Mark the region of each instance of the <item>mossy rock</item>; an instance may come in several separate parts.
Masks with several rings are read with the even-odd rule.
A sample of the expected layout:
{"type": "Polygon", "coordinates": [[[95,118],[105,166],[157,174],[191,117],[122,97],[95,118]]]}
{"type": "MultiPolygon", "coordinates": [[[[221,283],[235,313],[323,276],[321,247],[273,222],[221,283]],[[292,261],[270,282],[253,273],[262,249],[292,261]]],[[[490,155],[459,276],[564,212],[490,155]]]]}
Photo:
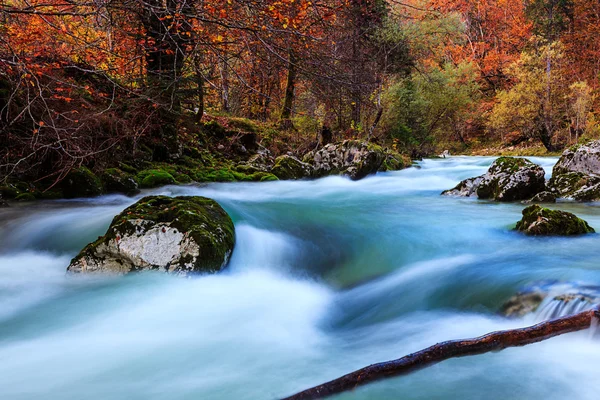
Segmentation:
{"type": "Polygon", "coordinates": [[[556,195],[552,192],[548,191],[544,191],[537,194],[529,201],[532,203],[556,203],[556,195]]]}
{"type": "Polygon", "coordinates": [[[176,183],[175,178],[169,173],[163,170],[159,169],[151,169],[149,170],[145,170],[138,173],[137,177],[139,181],[142,188],[153,188],[157,187],[176,183]]]}
{"type": "Polygon", "coordinates": [[[587,222],[568,212],[544,208],[536,204],[526,208],[522,212],[523,217],[517,224],[515,229],[528,235],[537,236],[566,236],[579,235],[596,232],[589,226],[587,222]]]}
{"type": "Polygon", "coordinates": [[[443,192],[442,195],[461,196],[471,196],[476,195],[480,199],[489,199],[504,202],[520,200],[528,200],[537,194],[546,190],[545,177],[545,172],[542,167],[524,158],[504,157],[500,157],[491,165],[486,174],[478,177],[468,179],[463,181],[453,189],[443,192]]]}
{"type": "Polygon", "coordinates": [[[18,190],[14,184],[5,184],[7,185],[0,186],[0,196],[4,197],[6,199],[13,199],[17,197],[21,192],[22,191],[18,190]]]}
{"type": "Polygon", "coordinates": [[[15,197],[15,201],[22,202],[26,202],[35,201],[36,199],[35,195],[32,193],[21,193],[15,197]]]}
{"type": "Polygon", "coordinates": [[[276,158],[274,167],[272,168],[271,173],[283,180],[295,180],[312,177],[313,167],[309,164],[303,162],[295,157],[288,155],[284,155],[276,158]]]}
{"type": "Polygon", "coordinates": [[[220,271],[227,265],[235,243],[235,232],[232,220],[219,204],[213,200],[202,197],[186,197],[148,196],[129,207],[114,218],[106,234],[84,248],[71,262],[68,271],[75,273],[113,273],[122,274],[146,270],[155,270],[181,274],[212,273],[220,271]]]}
{"type": "Polygon", "coordinates": [[[97,196],[103,193],[101,180],[87,168],[82,166],[81,167],[71,170],[62,182],[61,186],[63,193],[66,198],[91,197],[97,196]]]}
{"type": "MultiPolygon", "coordinates": [[[[356,140],[348,140],[337,144],[329,144],[314,153],[312,157],[312,163],[315,172],[315,176],[340,175],[345,175],[349,177],[353,180],[358,180],[363,178],[378,171],[383,163],[386,156],[384,150],[379,146],[375,144],[356,140]]],[[[305,156],[304,160],[309,160],[311,156],[305,156]]]]}
{"type": "Polygon", "coordinates": [[[117,168],[109,168],[102,173],[101,180],[107,193],[122,193],[128,195],[133,195],[139,192],[138,185],[133,176],[117,168]]]}
{"type": "Polygon", "coordinates": [[[408,166],[404,159],[400,154],[393,153],[387,152],[384,160],[379,170],[379,171],[383,172],[390,171],[395,171],[404,169],[408,166]]]}

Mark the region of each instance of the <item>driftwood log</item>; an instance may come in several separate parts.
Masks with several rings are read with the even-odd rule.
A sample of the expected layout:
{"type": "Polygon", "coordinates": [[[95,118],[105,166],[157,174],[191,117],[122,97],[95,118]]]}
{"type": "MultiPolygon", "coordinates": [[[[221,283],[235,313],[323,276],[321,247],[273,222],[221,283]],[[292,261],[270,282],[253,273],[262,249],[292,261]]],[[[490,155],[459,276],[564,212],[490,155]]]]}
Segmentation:
{"type": "Polygon", "coordinates": [[[450,358],[475,355],[502,350],[506,348],[522,346],[538,342],[567,333],[585,330],[600,319],[600,306],[591,310],[524,328],[493,332],[477,338],[442,342],[417,352],[395,360],[370,365],[328,382],[303,391],[281,400],[296,400],[319,399],[350,390],[355,388],[378,380],[407,374],[436,364],[450,358]]]}

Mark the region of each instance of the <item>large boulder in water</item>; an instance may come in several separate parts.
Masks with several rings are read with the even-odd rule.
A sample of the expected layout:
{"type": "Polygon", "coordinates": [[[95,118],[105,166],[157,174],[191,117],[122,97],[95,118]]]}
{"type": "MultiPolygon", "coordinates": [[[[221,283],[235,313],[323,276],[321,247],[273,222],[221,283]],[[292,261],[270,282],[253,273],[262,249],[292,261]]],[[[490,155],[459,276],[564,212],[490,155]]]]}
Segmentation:
{"type": "Polygon", "coordinates": [[[571,199],[579,201],[594,201],[600,199],[600,141],[594,141],[584,145],[575,146],[564,151],[562,155],[554,167],[552,177],[549,182],[548,186],[558,197],[571,199]]]}
{"type": "Polygon", "coordinates": [[[312,160],[316,176],[339,175],[344,175],[348,176],[353,180],[358,180],[375,173],[379,170],[386,157],[385,151],[379,146],[371,143],[354,140],[348,140],[337,144],[329,144],[314,153],[312,160]]]}
{"type": "Polygon", "coordinates": [[[524,158],[504,157],[500,157],[495,161],[484,175],[462,181],[454,189],[448,190],[442,193],[443,195],[454,196],[463,196],[465,197],[476,196],[481,199],[492,199],[498,201],[505,201],[526,200],[545,190],[545,173],[542,167],[524,158]]]}
{"type": "Polygon", "coordinates": [[[566,236],[579,235],[596,232],[589,226],[587,222],[568,212],[540,207],[539,205],[533,205],[526,208],[522,211],[523,218],[516,224],[516,230],[532,236],[566,236]]]}
{"type": "Polygon", "coordinates": [[[575,283],[566,283],[545,281],[528,286],[505,302],[500,309],[500,313],[509,318],[522,317],[529,314],[536,314],[537,320],[543,321],[570,315],[589,309],[600,303],[600,287],[575,283]]]}
{"type": "Polygon", "coordinates": [[[313,169],[312,165],[303,162],[293,156],[286,155],[275,158],[275,163],[270,172],[282,180],[295,180],[312,177],[313,169]]]}
{"type": "Polygon", "coordinates": [[[213,200],[202,197],[184,197],[148,196],[129,207],[114,218],[106,234],[87,246],[71,262],[67,270],[74,273],[110,273],[125,274],[131,272],[146,270],[156,270],[179,274],[210,273],[219,271],[226,266],[233,249],[235,240],[234,225],[228,214],[213,200]]]}

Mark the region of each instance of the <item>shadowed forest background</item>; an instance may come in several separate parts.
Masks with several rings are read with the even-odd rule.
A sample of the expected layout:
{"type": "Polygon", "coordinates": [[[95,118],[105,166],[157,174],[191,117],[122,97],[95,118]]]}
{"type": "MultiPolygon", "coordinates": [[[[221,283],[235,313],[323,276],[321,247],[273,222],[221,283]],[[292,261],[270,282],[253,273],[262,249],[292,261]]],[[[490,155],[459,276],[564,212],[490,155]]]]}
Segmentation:
{"type": "Polygon", "coordinates": [[[16,177],[51,187],[80,165],[95,169],[113,167],[116,161],[143,159],[154,162],[171,162],[187,155],[202,159],[242,157],[247,149],[262,145],[276,155],[289,152],[299,156],[327,142],[354,139],[371,141],[415,158],[432,155],[445,149],[468,153],[487,148],[522,146],[537,154],[553,153],[579,141],[600,137],[597,109],[598,75],[600,71],[600,3],[580,0],[417,0],[395,1],[373,0],[225,0],[221,1],[177,0],[3,0],[0,5],[0,176],[4,181],[16,177]]]}

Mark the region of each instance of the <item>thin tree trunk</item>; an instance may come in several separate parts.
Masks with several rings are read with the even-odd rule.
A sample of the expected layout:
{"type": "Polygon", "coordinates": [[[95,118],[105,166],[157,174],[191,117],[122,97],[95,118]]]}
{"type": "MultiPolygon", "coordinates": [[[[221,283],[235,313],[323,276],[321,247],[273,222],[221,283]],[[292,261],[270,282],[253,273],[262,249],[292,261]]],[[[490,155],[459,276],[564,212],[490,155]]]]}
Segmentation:
{"type": "Polygon", "coordinates": [[[408,374],[436,364],[451,358],[477,355],[513,347],[522,346],[539,342],[562,334],[584,330],[597,323],[600,316],[600,310],[596,308],[578,314],[541,323],[534,326],[524,328],[494,332],[477,338],[471,339],[442,342],[425,349],[398,359],[368,366],[318,386],[303,391],[281,400],[299,400],[318,399],[354,389],[359,386],[383,379],[408,374]]]}
{"type": "Polygon", "coordinates": [[[200,122],[203,118],[205,105],[204,98],[204,76],[202,75],[200,57],[196,56],[194,59],[195,75],[197,87],[197,95],[198,99],[196,117],[196,122],[200,122]]]}
{"type": "Polygon", "coordinates": [[[293,51],[290,49],[289,53],[288,72],[285,95],[284,103],[280,119],[280,124],[282,128],[289,129],[293,128],[291,120],[291,116],[292,110],[295,94],[295,88],[297,73],[297,60],[293,51]]]}

